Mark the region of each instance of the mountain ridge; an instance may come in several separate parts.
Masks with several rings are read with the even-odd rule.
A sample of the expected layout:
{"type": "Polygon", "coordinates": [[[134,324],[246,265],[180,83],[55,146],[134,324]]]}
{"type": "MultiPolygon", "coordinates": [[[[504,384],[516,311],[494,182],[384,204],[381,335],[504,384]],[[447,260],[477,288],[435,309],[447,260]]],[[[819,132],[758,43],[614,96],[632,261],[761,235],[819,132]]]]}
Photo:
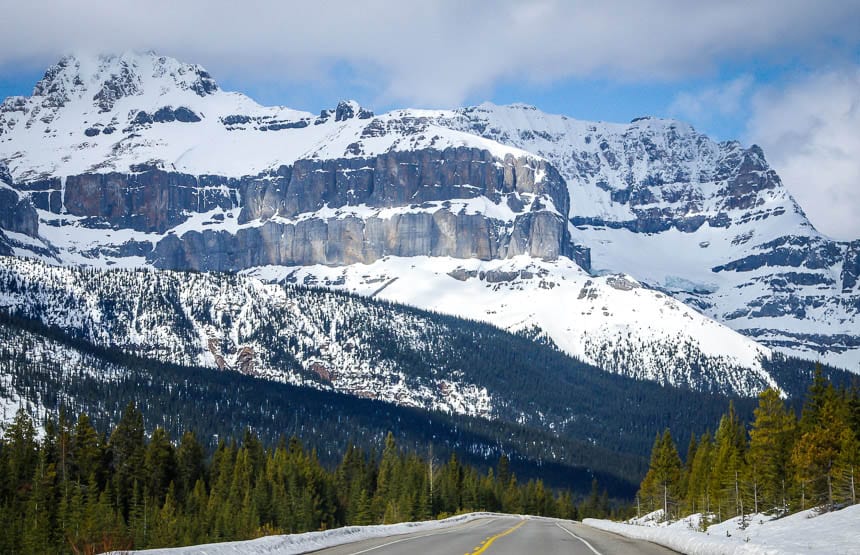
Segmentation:
{"type": "MultiPolygon", "coordinates": [[[[8,161],[20,202],[34,204],[40,232],[14,235],[6,251],[66,264],[241,271],[278,280],[291,278],[384,296],[383,283],[410,275],[401,260],[429,255],[437,266],[425,293],[405,294],[398,283],[400,301],[430,308],[443,290],[478,283],[499,292],[563,285],[565,258],[593,273],[556,290],[579,296],[587,281],[623,273],[647,290],[667,294],[704,313],[682,327],[698,346],[708,339],[699,329],[712,318],[758,340],[764,357],[772,347],[810,358],[822,357],[849,367],[860,358],[860,339],[852,331],[860,302],[850,284],[851,268],[860,261],[849,244],[835,246],[815,232],[756,146],[745,149],[735,142],[716,143],[679,121],[640,117],[630,124],[601,124],[548,115],[523,105],[501,107],[489,104],[456,110],[397,110],[378,116],[351,101],[315,115],[279,107],[265,109],[240,93],[224,93],[202,68],[146,54],[151,61],[135,67],[169,69],[119,81],[159,83],[159,79],[180,79],[178,87],[116,86],[110,104],[88,89],[59,107],[52,105],[48,76],[40,102],[13,96],[0,107],[0,160],[8,161]],[[495,260],[513,260],[525,253],[557,279],[536,279],[528,261],[505,270],[495,260]],[[834,274],[845,268],[846,275],[837,294],[834,274]],[[822,248],[827,262],[807,269],[822,248]],[[449,268],[446,256],[465,261],[449,268]],[[781,271],[769,272],[775,255],[781,271]],[[46,118],[47,132],[35,124],[46,118]],[[678,251],[693,260],[682,264],[678,251]]],[[[469,315],[490,321],[510,321],[510,330],[551,327],[552,315],[516,319],[509,303],[492,301],[469,315]]],[[[612,323],[622,330],[661,326],[647,314],[612,323]]],[[[136,55],[105,58],[120,78],[136,55]]],[[[549,336],[558,345],[571,344],[570,323],[549,336]]],[[[647,363],[627,363],[647,368],[645,376],[674,359],[663,357],[647,363]]],[[[112,79],[85,79],[103,90],[112,79]]],[[[623,290],[610,287],[616,305],[620,306],[623,290]]],[[[728,339],[735,353],[748,340],[728,339]]],[[[614,333],[603,333],[597,344],[609,345],[614,333]]],[[[762,369],[750,359],[742,364],[756,373],[762,369]]],[[[596,311],[587,309],[576,317],[585,322],[596,311]]],[[[600,361],[608,367],[615,357],[610,350],[600,361]]],[[[615,314],[601,305],[598,313],[615,314]]]]}

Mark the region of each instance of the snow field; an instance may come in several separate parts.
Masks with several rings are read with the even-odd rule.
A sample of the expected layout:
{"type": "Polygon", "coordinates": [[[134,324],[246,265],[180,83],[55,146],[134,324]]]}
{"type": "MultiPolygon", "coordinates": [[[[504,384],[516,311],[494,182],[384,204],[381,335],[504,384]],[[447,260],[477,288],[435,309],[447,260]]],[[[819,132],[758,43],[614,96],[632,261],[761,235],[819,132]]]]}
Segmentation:
{"type": "Polygon", "coordinates": [[[678,551],[692,555],[853,555],[860,553],[860,504],[837,511],[819,514],[812,510],[803,511],[777,520],[769,520],[763,515],[747,516],[748,522],[746,529],[741,529],[739,517],[709,527],[707,532],[693,531],[689,525],[694,524],[701,515],[695,515],[669,525],[643,525],[625,524],[603,520],[587,519],[583,523],[589,526],[635,539],[650,541],[678,551]]]}

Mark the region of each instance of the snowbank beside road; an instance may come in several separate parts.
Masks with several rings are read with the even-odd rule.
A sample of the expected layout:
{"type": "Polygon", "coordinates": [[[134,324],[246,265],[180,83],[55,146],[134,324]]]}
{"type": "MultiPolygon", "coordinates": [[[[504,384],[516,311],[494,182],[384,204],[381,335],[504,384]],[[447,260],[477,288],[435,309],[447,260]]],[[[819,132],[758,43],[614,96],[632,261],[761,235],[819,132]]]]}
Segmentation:
{"type": "Polygon", "coordinates": [[[460,515],[442,520],[405,523],[386,525],[356,526],[344,527],[326,531],[287,535],[269,536],[253,540],[217,543],[175,548],[156,549],[128,552],[116,552],[105,555],[129,555],[135,553],[149,555],[291,555],[309,552],[363,540],[418,532],[438,530],[482,518],[498,516],[511,516],[484,512],[460,515]]]}
{"type": "Polygon", "coordinates": [[[693,555],[797,555],[814,553],[818,555],[848,555],[860,553],[860,505],[856,505],[837,511],[818,515],[813,511],[805,511],[781,519],[769,521],[753,518],[748,524],[746,529],[740,529],[740,519],[734,519],[709,527],[707,532],[696,532],[676,526],[659,527],[630,525],[595,519],[585,519],[584,524],[602,530],[632,538],[650,541],[681,552],[693,555]]]}

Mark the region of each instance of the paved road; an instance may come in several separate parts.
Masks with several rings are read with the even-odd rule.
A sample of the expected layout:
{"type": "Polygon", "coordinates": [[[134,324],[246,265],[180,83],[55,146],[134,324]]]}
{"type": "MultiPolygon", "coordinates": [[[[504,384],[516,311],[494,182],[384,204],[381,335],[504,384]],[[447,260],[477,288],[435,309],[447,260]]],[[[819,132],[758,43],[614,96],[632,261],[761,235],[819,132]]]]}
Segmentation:
{"type": "Polygon", "coordinates": [[[357,555],[367,553],[374,555],[408,554],[445,555],[554,555],[558,554],[575,555],[671,555],[675,552],[648,542],[633,540],[587,527],[579,523],[534,518],[522,520],[516,517],[498,517],[478,520],[440,530],[361,541],[315,552],[320,555],[357,555]]]}

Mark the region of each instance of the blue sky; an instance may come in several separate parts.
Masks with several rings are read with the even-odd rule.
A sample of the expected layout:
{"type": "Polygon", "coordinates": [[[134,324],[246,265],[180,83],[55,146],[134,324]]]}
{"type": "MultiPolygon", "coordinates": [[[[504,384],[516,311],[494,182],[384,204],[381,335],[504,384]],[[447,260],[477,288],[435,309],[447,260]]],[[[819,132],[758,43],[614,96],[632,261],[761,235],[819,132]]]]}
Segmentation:
{"type": "Polygon", "coordinates": [[[850,0],[725,0],[707,3],[682,0],[472,0],[439,0],[416,3],[388,0],[308,2],[246,1],[240,10],[229,0],[77,1],[47,0],[37,4],[15,3],[4,7],[4,27],[0,35],[0,97],[29,93],[47,66],[66,53],[150,50],[206,66],[224,89],[242,91],[264,104],[279,104],[315,112],[351,97],[379,113],[395,107],[452,107],[490,100],[497,103],[522,102],[581,119],[623,122],[645,114],[681,118],[716,138],[758,143],[818,228],[837,237],[860,238],[860,76],[860,2],[850,0]]]}

